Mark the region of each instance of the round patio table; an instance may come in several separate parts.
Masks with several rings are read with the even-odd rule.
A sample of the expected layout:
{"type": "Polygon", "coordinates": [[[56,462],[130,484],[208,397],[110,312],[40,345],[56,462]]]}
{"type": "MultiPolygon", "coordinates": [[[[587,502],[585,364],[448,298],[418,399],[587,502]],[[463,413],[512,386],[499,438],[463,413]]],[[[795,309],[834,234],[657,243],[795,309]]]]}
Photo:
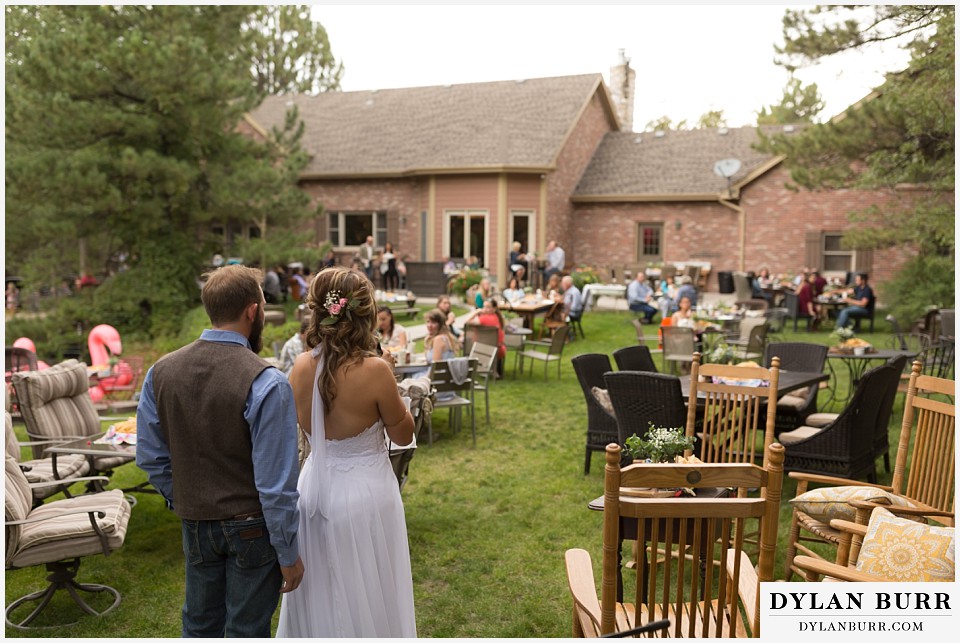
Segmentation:
{"type": "Polygon", "coordinates": [[[907,356],[909,361],[917,355],[916,351],[892,349],[874,349],[874,352],[868,352],[862,355],[828,351],[827,356],[827,366],[830,376],[827,386],[824,390],[827,396],[824,405],[835,401],[845,404],[851,397],[863,375],[872,362],[880,360],[884,362],[903,355],[907,356]],[[833,365],[835,359],[846,367],[849,378],[850,385],[845,396],[840,397],[837,392],[837,372],[833,365]]]}

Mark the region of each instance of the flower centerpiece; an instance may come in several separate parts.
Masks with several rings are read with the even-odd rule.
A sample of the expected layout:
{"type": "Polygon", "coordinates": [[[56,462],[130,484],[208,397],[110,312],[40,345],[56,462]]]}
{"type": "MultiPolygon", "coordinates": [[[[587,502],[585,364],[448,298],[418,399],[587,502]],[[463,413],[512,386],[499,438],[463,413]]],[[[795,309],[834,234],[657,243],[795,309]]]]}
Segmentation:
{"type": "Polygon", "coordinates": [[[733,362],[734,356],[733,349],[725,342],[720,339],[715,345],[711,351],[707,355],[707,359],[710,363],[721,364],[729,364],[733,362]]]}
{"type": "Polygon", "coordinates": [[[841,327],[834,330],[832,335],[838,339],[838,343],[831,348],[831,352],[847,354],[864,354],[872,349],[872,345],[866,341],[856,337],[853,328],[841,327]]]}
{"type": "Polygon", "coordinates": [[[693,449],[693,438],[686,436],[683,428],[674,428],[656,427],[652,424],[642,439],[635,434],[626,439],[624,452],[636,460],[654,463],[670,463],[678,461],[678,457],[682,457],[684,451],[693,449]]]}
{"type": "MultiPolygon", "coordinates": [[[[650,463],[676,463],[689,464],[701,462],[695,455],[684,457],[684,452],[693,448],[694,444],[693,438],[685,435],[684,428],[674,428],[656,427],[652,424],[642,439],[635,434],[626,439],[623,451],[635,460],[650,463]]],[[[684,493],[688,495],[695,495],[694,490],[690,488],[677,489],[657,488],[646,488],[636,490],[637,495],[649,497],[667,497],[678,496],[684,493]]]]}

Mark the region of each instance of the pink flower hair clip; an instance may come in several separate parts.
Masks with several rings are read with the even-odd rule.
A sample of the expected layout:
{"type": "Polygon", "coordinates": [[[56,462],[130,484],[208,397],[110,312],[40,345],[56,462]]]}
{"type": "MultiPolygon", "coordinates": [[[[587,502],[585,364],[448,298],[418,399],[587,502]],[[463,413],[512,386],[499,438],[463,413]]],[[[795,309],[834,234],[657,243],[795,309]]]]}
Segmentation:
{"type": "Polygon", "coordinates": [[[320,323],[322,325],[331,325],[337,323],[344,316],[351,321],[350,311],[356,308],[361,301],[357,298],[351,298],[343,297],[339,290],[333,290],[328,292],[325,298],[323,308],[328,313],[328,317],[324,318],[320,323]]]}

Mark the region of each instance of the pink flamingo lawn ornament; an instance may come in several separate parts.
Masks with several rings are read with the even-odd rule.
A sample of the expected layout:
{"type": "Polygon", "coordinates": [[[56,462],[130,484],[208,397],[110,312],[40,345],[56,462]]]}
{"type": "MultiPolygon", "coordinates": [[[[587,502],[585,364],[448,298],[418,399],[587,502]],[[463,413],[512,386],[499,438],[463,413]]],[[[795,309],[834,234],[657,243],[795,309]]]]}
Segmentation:
{"type": "MultiPolygon", "coordinates": [[[[88,335],[88,345],[91,361],[91,368],[98,371],[109,369],[110,354],[117,355],[122,354],[122,344],[119,333],[113,326],[102,324],[93,328],[88,335]]],[[[116,385],[126,385],[132,380],[132,370],[126,362],[118,362],[115,375],[99,378],[98,383],[90,388],[91,399],[96,403],[102,400],[106,391],[116,385]]]]}

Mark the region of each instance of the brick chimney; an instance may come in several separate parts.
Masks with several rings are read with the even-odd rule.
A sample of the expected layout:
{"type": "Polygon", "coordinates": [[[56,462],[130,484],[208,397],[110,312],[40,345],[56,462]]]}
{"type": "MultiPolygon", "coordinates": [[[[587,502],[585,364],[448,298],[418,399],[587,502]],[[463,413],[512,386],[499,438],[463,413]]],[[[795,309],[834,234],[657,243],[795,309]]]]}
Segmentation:
{"type": "Polygon", "coordinates": [[[619,61],[617,65],[610,68],[610,89],[612,98],[621,122],[621,131],[633,132],[633,119],[635,80],[636,72],[629,67],[630,59],[626,57],[624,49],[618,49],[619,61]]]}

